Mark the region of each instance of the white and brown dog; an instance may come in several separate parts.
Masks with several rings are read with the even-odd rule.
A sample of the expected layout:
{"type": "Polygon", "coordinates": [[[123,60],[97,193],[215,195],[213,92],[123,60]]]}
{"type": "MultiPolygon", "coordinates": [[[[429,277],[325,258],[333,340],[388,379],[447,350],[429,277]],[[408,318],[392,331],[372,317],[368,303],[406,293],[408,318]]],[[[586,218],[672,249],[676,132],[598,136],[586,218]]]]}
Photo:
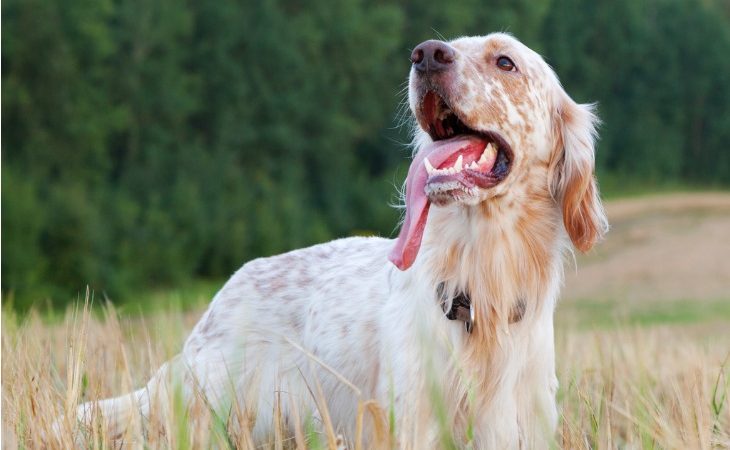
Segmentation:
{"type": "Polygon", "coordinates": [[[565,93],[552,69],[537,54],[507,34],[492,34],[450,41],[427,41],[414,48],[408,97],[416,122],[415,155],[406,180],[405,219],[397,240],[358,237],[343,239],[244,264],[217,294],[185,344],[181,355],[161,368],[146,387],[128,395],[79,406],[78,418],[87,423],[96,405],[116,433],[136,410],[146,416],[155,398],[175,375],[188,395],[200,391],[215,409],[239,401],[251,415],[254,439],[266,438],[275,422],[288,427],[308,416],[321,419],[324,398],[331,425],[347,439],[355,439],[361,400],[374,399],[393,413],[395,445],[402,448],[431,448],[443,446],[444,429],[457,446],[494,449],[547,447],[553,442],[557,420],[553,314],[563,276],[563,255],[573,247],[588,251],[608,228],[594,177],[594,147],[596,119],[590,105],[578,105],[565,93]]]}

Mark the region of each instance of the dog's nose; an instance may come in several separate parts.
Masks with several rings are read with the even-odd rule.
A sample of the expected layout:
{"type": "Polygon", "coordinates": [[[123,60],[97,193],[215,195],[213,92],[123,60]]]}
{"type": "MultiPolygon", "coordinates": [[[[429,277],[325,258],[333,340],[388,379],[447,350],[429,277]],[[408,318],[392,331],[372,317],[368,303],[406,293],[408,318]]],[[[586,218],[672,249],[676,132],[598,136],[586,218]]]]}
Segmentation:
{"type": "Polygon", "coordinates": [[[428,40],[416,46],[411,55],[411,60],[415,69],[421,72],[439,72],[448,69],[454,61],[456,53],[454,49],[446,43],[438,40],[428,40]]]}

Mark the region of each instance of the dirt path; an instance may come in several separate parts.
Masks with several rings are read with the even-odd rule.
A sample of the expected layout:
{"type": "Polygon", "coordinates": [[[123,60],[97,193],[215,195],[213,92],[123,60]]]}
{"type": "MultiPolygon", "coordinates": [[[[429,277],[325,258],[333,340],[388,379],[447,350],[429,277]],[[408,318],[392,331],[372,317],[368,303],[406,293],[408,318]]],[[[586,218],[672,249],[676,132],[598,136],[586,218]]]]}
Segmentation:
{"type": "Polygon", "coordinates": [[[568,267],[563,298],[569,301],[582,299],[624,301],[730,300],[730,193],[684,193],[616,200],[606,204],[611,228],[606,240],[589,254],[578,257],[578,270],[568,267]]]}

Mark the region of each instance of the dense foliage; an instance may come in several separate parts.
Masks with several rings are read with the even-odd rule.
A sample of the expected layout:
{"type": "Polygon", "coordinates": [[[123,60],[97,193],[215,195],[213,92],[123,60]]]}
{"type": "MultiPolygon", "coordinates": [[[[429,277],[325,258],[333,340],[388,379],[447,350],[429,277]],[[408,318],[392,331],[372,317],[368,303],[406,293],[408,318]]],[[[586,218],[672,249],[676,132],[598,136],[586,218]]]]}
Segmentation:
{"type": "Polygon", "coordinates": [[[144,286],[175,284],[192,277],[224,277],[247,259],[354,233],[392,235],[399,213],[388,205],[407,171],[407,127],[398,127],[399,93],[409,69],[409,49],[424,39],[507,30],[541,53],[553,65],[570,93],[579,101],[598,101],[604,123],[598,157],[601,174],[617,179],[730,185],[730,35],[730,4],[721,0],[601,0],[593,2],[574,0],[464,1],[460,2],[331,0],[200,0],[185,3],[156,0],[6,0],[2,2],[2,290],[14,294],[18,305],[49,296],[62,304],[88,285],[121,300],[144,286]]]}

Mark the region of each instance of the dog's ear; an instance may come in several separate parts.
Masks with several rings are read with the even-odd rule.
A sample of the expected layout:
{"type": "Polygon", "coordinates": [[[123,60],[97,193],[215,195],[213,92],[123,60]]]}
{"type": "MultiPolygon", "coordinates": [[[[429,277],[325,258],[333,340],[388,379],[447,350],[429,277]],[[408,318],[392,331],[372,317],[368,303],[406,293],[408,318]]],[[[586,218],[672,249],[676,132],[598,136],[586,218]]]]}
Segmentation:
{"type": "Polygon", "coordinates": [[[595,105],[587,104],[578,104],[563,93],[558,109],[555,113],[555,126],[556,146],[550,166],[550,181],[552,194],[562,206],[562,215],[565,228],[574,246],[582,252],[590,250],[596,242],[600,240],[608,229],[608,222],[599,195],[594,173],[595,169],[594,148],[599,120],[593,111],[595,105]]]}

